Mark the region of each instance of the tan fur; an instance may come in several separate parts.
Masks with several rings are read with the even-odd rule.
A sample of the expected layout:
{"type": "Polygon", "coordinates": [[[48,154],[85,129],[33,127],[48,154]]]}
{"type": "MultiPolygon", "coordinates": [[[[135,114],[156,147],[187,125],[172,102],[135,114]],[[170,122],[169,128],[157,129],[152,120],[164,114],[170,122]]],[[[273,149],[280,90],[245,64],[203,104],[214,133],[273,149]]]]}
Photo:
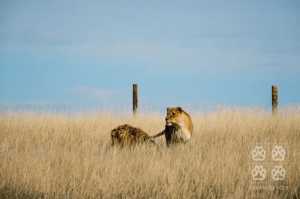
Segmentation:
{"type": "Polygon", "coordinates": [[[167,114],[165,120],[166,122],[165,129],[161,132],[151,137],[154,138],[158,137],[164,135],[165,135],[166,141],[167,146],[168,146],[173,143],[184,143],[188,142],[191,138],[193,131],[193,125],[192,121],[191,116],[180,107],[169,107],[171,108],[167,108],[167,114]]]}
{"type": "Polygon", "coordinates": [[[125,124],[117,127],[112,130],[111,131],[111,137],[112,145],[127,146],[132,146],[137,144],[146,143],[154,143],[154,142],[148,134],[142,130],[138,128],[128,125],[129,124],[125,124]]]}
{"type": "Polygon", "coordinates": [[[166,125],[170,125],[175,124],[179,125],[182,128],[186,128],[191,136],[193,132],[193,125],[192,120],[190,115],[180,107],[169,107],[171,108],[167,108],[167,115],[165,119],[166,121],[166,125]]]}

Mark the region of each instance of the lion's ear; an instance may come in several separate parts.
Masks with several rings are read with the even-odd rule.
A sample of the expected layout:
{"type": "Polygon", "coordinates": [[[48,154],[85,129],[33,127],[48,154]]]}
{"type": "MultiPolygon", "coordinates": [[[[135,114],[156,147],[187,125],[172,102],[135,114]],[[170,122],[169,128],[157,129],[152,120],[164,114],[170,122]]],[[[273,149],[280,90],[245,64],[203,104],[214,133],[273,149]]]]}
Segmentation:
{"type": "Polygon", "coordinates": [[[183,111],[182,107],[177,107],[177,110],[181,112],[183,112],[183,111]]]}
{"type": "Polygon", "coordinates": [[[170,112],[171,108],[167,107],[167,113],[170,112]]]}

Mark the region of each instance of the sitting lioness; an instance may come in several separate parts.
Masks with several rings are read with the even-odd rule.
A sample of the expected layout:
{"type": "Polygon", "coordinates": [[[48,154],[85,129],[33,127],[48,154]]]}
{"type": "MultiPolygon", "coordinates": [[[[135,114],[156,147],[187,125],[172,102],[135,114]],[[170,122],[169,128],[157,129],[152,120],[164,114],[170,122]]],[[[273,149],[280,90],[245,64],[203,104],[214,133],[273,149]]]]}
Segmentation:
{"type": "Polygon", "coordinates": [[[155,143],[152,139],[147,133],[140,129],[129,125],[127,124],[123,124],[125,125],[121,125],[111,131],[111,137],[112,145],[118,145],[122,147],[125,146],[132,146],[137,144],[146,143],[155,143]]]}
{"type": "Polygon", "coordinates": [[[165,120],[166,122],[165,129],[161,132],[156,135],[155,135],[150,138],[155,138],[160,136],[164,134],[165,136],[166,141],[167,145],[168,146],[173,143],[185,143],[189,141],[190,141],[192,135],[193,129],[193,124],[190,115],[186,112],[180,107],[169,107],[171,108],[167,108],[167,114],[165,120]]]}

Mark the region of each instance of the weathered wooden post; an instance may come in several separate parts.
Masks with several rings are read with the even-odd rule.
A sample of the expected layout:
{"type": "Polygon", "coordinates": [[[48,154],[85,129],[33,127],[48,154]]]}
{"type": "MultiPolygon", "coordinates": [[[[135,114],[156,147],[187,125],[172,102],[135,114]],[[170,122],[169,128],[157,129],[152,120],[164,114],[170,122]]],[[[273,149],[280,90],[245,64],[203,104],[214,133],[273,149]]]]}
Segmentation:
{"type": "Polygon", "coordinates": [[[137,84],[133,84],[133,89],[132,98],[133,96],[132,100],[134,101],[132,101],[133,105],[133,115],[136,115],[138,108],[138,86],[137,84]]]}
{"type": "Polygon", "coordinates": [[[277,113],[278,105],[278,90],[277,86],[273,85],[272,86],[272,113],[275,114],[277,113]]]}

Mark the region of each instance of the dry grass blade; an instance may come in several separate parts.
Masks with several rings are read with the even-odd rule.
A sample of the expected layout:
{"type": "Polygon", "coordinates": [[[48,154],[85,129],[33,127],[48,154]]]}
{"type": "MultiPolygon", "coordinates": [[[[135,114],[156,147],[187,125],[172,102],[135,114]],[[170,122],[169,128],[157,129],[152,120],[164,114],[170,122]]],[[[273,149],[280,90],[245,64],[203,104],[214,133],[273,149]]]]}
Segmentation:
{"type": "MultiPolygon", "coordinates": [[[[101,114],[92,116],[70,117],[57,115],[35,114],[8,114],[0,116],[0,198],[147,198],[256,198],[300,198],[300,162],[299,155],[300,133],[300,112],[287,111],[280,113],[275,117],[262,111],[240,110],[224,110],[204,115],[194,116],[193,120],[195,128],[191,143],[168,148],[165,145],[163,137],[158,139],[159,149],[145,145],[138,146],[133,149],[110,148],[110,130],[124,122],[139,127],[152,135],[160,131],[164,126],[163,116],[155,115],[144,115],[134,119],[130,117],[119,117],[108,114],[101,114]],[[286,184],[286,189],[280,190],[276,189],[276,185],[274,190],[267,189],[255,190],[251,189],[252,182],[250,169],[253,162],[249,157],[249,148],[256,143],[284,143],[288,148],[288,160],[284,165],[287,171],[286,184]]],[[[268,183],[274,184],[269,178],[268,183]]]]}

